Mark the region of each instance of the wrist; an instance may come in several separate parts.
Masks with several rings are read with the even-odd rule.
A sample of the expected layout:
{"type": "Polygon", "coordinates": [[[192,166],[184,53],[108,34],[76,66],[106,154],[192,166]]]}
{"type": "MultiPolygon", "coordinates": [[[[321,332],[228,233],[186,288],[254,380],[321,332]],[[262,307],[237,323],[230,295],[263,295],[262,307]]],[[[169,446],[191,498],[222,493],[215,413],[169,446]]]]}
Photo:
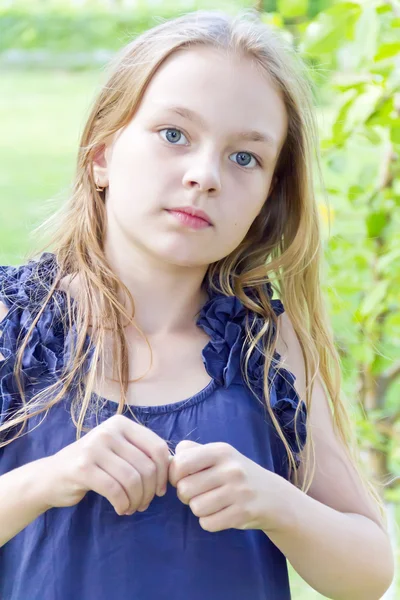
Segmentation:
{"type": "Polygon", "coordinates": [[[48,456],[43,458],[36,460],[26,465],[27,471],[27,483],[32,503],[36,506],[38,511],[41,513],[45,512],[53,506],[49,503],[50,491],[47,475],[48,456]]]}
{"type": "Polygon", "coordinates": [[[272,477],[268,493],[270,498],[273,497],[272,508],[270,503],[265,503],[266,510],[261,514],[261,525],[260,529],[267,534],[278,531],[283,533],[290,531],[295,527],[296,519],[296,498],[298,493],[303,493],[291,483],[276,473],[271,473],[272,477]]]}

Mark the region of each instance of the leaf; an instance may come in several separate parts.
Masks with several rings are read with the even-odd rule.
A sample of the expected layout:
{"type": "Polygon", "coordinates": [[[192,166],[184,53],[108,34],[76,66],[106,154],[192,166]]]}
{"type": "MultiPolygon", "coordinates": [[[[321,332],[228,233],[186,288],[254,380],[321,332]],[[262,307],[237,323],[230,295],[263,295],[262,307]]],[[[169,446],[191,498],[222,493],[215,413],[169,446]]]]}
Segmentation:
{"type": "Polygon", "coordinates": [[[386,126],[391,125],[392,121],[393,121],[392,116],[394,109],[394,100],[393,95],[392,97],[383,99],[383,98],[378,102],[375,108],[375,111],[370,115],[366,121],[366,125],[370,126],[375,125],[381,125],[386,126]]]}
{"type": "Polygon", "coordinates": [[[366,316],[372,313],[375,309],[383,300],[386,294],[389,282],[386,280],[379,282],[366,296],[363,301],[360,307],[360,311],[361,315],[366,316]]]}
{"type": "Polygon", "coordinates": [[[391,141],[395,144],[400,144],[400,119],[397,119],[398,123],[394,124],[392,128],[391,129],[391,141]]]}
{"type": "Polygon", "coordinates": [[[400,248],[395,248],[395,249],[389,252],[388,252],[382,256],[377,260],[377,268],[380,273],[386,272],[386,268],[391,265],[392,262],[399,258],[400,258],[400,248]]]}
{"type": "Polygon", "coordinates": [[[334,139],[338,138],[340,139],[344,132],[346,125],[346,120],[347,114],[351,107],[353,103],[356,96],[356,91],[350,90],[353,92],[348,100],[344,102],[339,111],[335,122],[332,129],[333,133],[334,139]]]}
{"type": "Polygon", "coordinates": [[[354,65],[355,69],[364,62],[368,62],[375,56],[378,42],[379,24],[379,20],[376,14],[375,8],[369,4],[365,4],[363,7],[362,13],[355,26],[355,40],[354,49],[358,59],[354,65]]]}
{"type": "Polygon", "coordinates": [[[386,212],[382,211],[374,212],[369,214],[366,221],[368,234],[370,238],[374,238],[379,236],[387,224],[388,222],[387,216],[386,212]]]}
{"type": "Polygon", "coordinates": [[[359,3],[345,2],[339,2],[327,10],[321,12],[315,20],[310,23],[305,32],[301,47],[305,53],[315,55],[324,54],[336,52],[342,43],[347,40],[353,38],[354,26],[361,12],[359,3]]]}
{"type": "Polygon", "coordinates": [[[354,100],[347,113],[347,129],[351,130],[355,128],[356,125],[364,123],[375,110],[376,106],[382,95],[382,90],[377,86],[369,86],[364,93],[357,96],[354,100]]]}
{"type": "Polygon", "coordinates": [[[296,18],[297,17],[306,15],[308,11],[308,0],[277,0],[277,9],[280,14],[286,19],[296,18]]]}
{"type": "Polygon", "coordinates": [[[382,143],[382,139],[381,137],[374,129],[367,127],[364,132],[365,137],[369,140],[368,141],[374,145],[378,145],[382,143]]]}
{"type": "Polygon", "coordinates": [[[387,43],[381,45],[378,50],[374,57],[374,61],[377,62],[384,59],[391,58],[395,56],[400,53],[400,42],[393,42],[387,43]]]}

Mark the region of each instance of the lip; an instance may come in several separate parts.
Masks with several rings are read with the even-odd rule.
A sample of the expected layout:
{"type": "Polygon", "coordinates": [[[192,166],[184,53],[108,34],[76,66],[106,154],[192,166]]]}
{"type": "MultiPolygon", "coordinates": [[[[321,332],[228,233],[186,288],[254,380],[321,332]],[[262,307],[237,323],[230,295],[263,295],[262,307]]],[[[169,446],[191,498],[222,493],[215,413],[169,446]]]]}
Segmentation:
{"type": "Polygon", "coordinates": [[[173,210],[166,210],[167,213],[181,224],[181,226],[186,227],[192,230],[198,230],[207,229],[213,226],[209,222],[197,216],[191,215],[186,212],[181,211],[172,209],[173,210]]]}
{"type": "Polygon", "coordinates": [[[208,214],[203,211],[190,206],[187,206],[183,207],[174,207],[166,210],[170,211],[174,211],[183,213],[202,219],[208,223],[208,224],[212,225],[212,223],[211,219],[208,214]]]}

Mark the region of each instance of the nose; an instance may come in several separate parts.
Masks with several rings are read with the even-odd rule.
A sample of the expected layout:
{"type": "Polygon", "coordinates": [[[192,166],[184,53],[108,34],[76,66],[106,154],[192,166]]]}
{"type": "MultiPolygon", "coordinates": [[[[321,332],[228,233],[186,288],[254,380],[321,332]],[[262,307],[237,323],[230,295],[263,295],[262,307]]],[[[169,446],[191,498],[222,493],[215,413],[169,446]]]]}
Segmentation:
{"type": "Polygon", "coordinates": [[[200,192],[213,193],[218,193],[221,188],[221,177],[217,159],[209,156],[201,159],[197,156],[193,161],[191,167],[186,171],[182,181],[183,185],[188,189],[195,188],[200,192]]]}

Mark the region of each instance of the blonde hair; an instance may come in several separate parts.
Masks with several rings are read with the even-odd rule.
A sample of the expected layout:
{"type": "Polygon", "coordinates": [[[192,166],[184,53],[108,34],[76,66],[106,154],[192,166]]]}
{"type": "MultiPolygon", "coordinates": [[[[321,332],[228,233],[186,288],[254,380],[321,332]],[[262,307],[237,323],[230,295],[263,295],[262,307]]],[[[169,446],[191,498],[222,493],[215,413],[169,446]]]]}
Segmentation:
{"type": "MultiPolygon", "coordinates": [[[[248,360],[257,343],[264,340],[264,391],[268,412],[286,449],[289,465],[289,477],[294,474],[294,484],[298,485],[295,457],[270,405],[268,374],[276,345],[276,337],[269,346],[265,342],[271,321],[279,333],[279,324],[265,289],[265,282],[270,281],[280,297],[300,342],[306,370],[306,406],[309,412],[314,381],[319,370],[332,406],[335,430],[340,436],[366,490],[377,503],[383,516],[385,512],[378,493],[364,474],[357,452],[357,443],[345,405],[341,397],[341,369],[320,286],[320,270],[322,250],[319,214],[314,192],[314,164],[320,177],[321,173],[318,155],[318,136],[314,113],[312,89],[305,66],[283,39],[260,21],[257,12],[247,10],[233,16],[217,11],[195,11],[164,22],[141,34],[118,53],[111,66],[111,72],[94,103],[81,138],[73,191],[67,203],[40,227],[53,229],[51,243],[58,266],[57,275],[19,350],[14,372],[24,405],[0,430],[22,423],[22,430],[27,419],[48,409],[62,399],[84,364],[90,350],[84,345],[92,316],[93,323],[93,357],[85,387],[80,385],[72,404],[71,414],[79,439],[92,395],[96,368],[108,329],[113,330],[113,354],[122,395],[116,413],[121,413],[125,405],[129,374],[127,346],[122,318],[132,323],[134,312],[134,298],[109,266],[102,249],[106,222],[104,194],[96,189],[92,167],[94,153],[110,136],[129,123],[138,107],[146,87],[161,64],[173,53],[181,49],[203,45],[252,59],[262,73],[270,77],[282,94],[288,115],[287,137],[277,162],[275,173],[277,180],[273,191],[242,242],[232,253],[209,266],[206,276],[211,287],[218,280],[221,293],[237,296],[247,308],[262,317],[263,327],[255,337],[246,323],[246,340],[249,344],[245,364],[245,379],[250,387],[247,371],[248,360]],[[77,334],[73,351],[59,381],[40,392],[29,401],[30,415],[26,413],[26,401],[19,376],[24,350],[36,324],[62,278],[74,274],[79,276],[82,294],[74,316],[69,305],[65,319],[67,328],[76,322],[77,334]],[[131,315],[118,300],[120,290],[127,294],[132,306],[131,315]]],[[[315,451],[310,431],[303,491],[307,492],[315,472],[315,451]]],[[[301,406],[301,401],[297,407],[295,423],[301,406]]]]}

